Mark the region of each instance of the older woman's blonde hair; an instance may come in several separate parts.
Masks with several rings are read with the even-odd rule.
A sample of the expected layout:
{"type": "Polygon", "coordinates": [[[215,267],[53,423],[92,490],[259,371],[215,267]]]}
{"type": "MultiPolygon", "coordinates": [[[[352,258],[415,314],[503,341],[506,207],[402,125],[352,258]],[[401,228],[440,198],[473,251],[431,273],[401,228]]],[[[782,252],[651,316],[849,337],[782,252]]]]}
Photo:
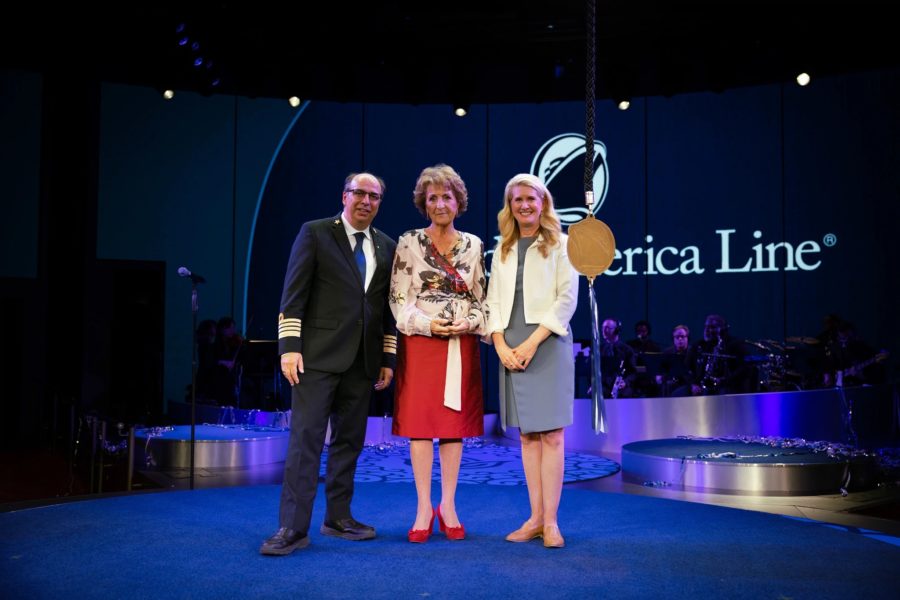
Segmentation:
{"type": "Polygon", "coordinates": [[[538,233],[542,237],[537,247],[542,256],[546,258],[550,249],[558,244],[561,236],[561,226],[559,217],[555,213],[552,195],[541,180],[534,175],[522,173],[514,176],[506,185],[504,195],[504,206],[498,214],[498,223],[501,239],[501,261],[505,261],[510,250],[520,237],[519,229],[510,205],[512,198],[512,191],[515,186],[526,186],[535,190],[536,194],[542,201],[542,210],[540,218],[538,233]]]}
{"type": "Polygon", "coordinates": [[[466,186],[459,174],[450,166],[443,164],[439,164],[434,166],[423,169],[416,183],[413,201],[420,213],[427,217],[427,212],[425,206],[428,185],[433,185],[450,188],[458,204],[457,217],[466,211],[468,203],[468,198],[466,186]]]}

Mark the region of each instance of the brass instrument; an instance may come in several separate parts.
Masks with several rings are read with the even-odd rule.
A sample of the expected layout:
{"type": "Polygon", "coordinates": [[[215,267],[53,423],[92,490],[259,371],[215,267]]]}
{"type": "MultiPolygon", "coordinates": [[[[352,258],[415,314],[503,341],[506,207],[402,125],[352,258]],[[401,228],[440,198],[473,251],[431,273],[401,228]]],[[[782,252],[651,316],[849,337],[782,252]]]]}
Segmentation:
{"type": "Polygon", "coordinates": [[[616,399],[618,397],[619,391],[625,384],[624,378],[625,372],[625,360],[623,359],[620,363],[617,373],[617,375],[613,383],[611,390],[610,395],[612,399],[616,399]]]}
{"type": "Polygon", "coordinates": [[[720,330],[717,335],[718,340],[711,353],[704,353],[706,361],[704,371],[704,375],[700,383],[704,395],[712,395],[721,393],[722,385],[727,375],[727,366],[726,359],[733,357],[724,354],[724,336],[720,330]]]}

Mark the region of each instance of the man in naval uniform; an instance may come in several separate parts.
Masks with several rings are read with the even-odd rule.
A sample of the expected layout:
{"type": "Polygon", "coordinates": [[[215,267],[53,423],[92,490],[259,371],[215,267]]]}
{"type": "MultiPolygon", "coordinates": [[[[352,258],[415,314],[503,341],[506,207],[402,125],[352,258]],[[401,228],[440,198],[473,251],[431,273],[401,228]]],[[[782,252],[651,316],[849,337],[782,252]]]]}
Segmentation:
{"type": "Polygon", "coordinates": [[[304,223],[292,247],[284,284],[279,319],[279,350],[282,372],[292,386],[292,416],[279,513],[279,529],[259,549],[264,555],[286,555],[309,544],[308,534],[317,485],[321,455],[330,418],[331,432],[325,483],[326,511],[320,533],[350,540],[367,540],[375,537],[375,529],[352,518],[351,508],[356,464],[364,443],[371,389],[385,389],[390,384],[396,361],[396,327],[387,301],[395,242],[371,225],[382,201],[384,182],[373,174],[363,173],[349,175],[344,183],[340,216],[304,223]]]}

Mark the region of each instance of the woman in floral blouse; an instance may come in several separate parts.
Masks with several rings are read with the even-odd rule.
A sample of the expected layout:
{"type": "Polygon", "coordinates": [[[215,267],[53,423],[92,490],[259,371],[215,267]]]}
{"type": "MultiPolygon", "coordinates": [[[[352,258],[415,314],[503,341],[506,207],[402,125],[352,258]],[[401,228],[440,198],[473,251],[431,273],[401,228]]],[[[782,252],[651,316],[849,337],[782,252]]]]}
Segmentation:
{"type": "Polygon", "coordinates": [[[456,513],[455,495],[462,452],[462,438],[483,435],[483,399],[481,383],[479,339],[486,331],[486,316],[483,304],[486,291],[483,242],[476,236],[455,230],[454,219],[466,210],[468,197],[464,182],[454,169],[445,164],[423,169],[414,190],[414,205],[431,222],[427,227],[406,232],[399,239],[392,272],[390,303],[401,336],[398,351],[393,434],[410,438],[410,453],[418,498],[416,519],[407,536],[410,542],[425,542],[430,537],[436,515],[441,529],[449,539],[463,539],[466,533],[456,513]],[[435,510],[431,502],[431,475],[435,437],[439,440],[441,480],[441,501],[435,510]]]}

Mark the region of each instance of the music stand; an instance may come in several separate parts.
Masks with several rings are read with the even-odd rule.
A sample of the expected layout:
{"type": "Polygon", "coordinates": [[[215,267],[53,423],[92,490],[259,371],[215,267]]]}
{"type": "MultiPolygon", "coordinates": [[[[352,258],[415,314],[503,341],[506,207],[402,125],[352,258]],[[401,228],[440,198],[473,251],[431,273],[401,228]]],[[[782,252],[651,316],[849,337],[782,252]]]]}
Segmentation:
{"type": "Polygon", "coordinates": [[[662,377],[663,383],[663,395],[667,396],[669,392],[668,387],[672,381],[678,379],[683,380],[688,371],[684,356],[675,353],[655,352],[649,352],[643,354],[644,363],[646,367],[647,376],[654,381],[657,375],[662,377]]]}

